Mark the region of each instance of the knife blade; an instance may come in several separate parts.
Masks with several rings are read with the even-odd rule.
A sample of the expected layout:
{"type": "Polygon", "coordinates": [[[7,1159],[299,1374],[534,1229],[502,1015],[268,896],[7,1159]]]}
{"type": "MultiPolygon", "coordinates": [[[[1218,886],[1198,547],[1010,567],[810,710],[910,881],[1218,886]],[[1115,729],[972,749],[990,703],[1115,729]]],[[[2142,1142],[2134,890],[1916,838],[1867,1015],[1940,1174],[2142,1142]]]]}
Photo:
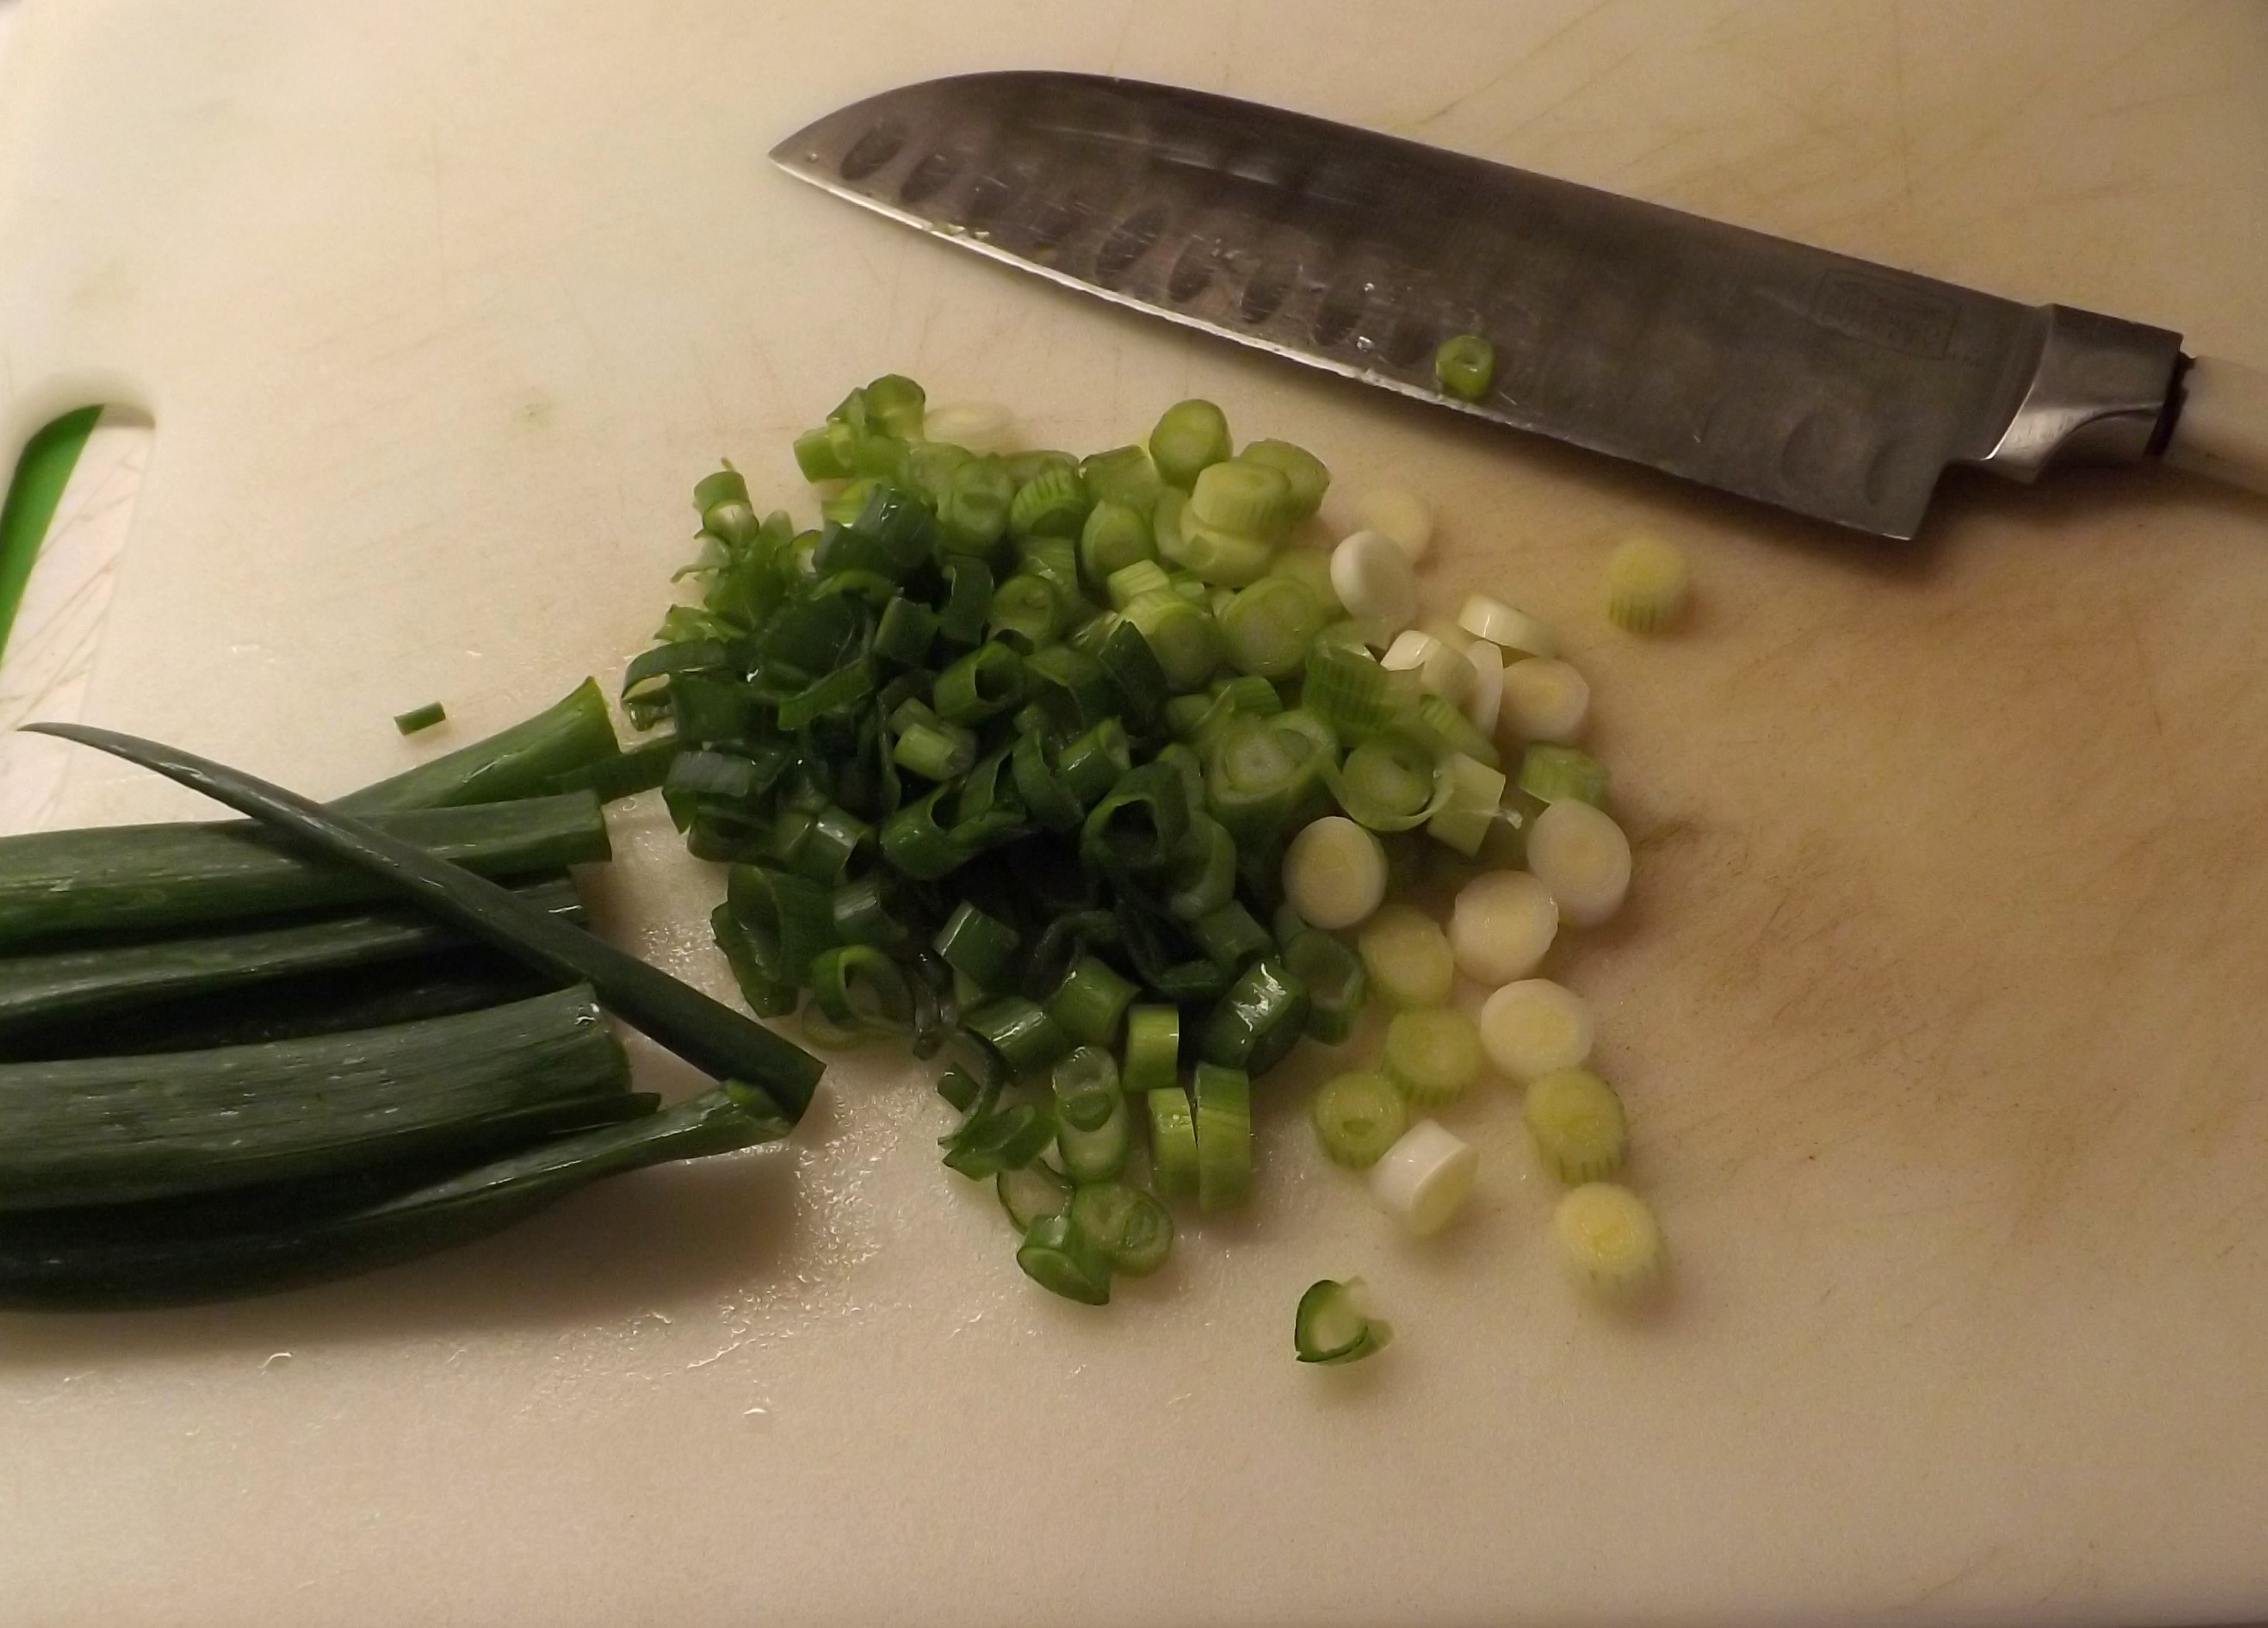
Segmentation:
{"type": "Polygon", "coordinates": [[[770,156],[792,176],[972,250],[1111,300],[1373,384],[1881,536],[1912,537],[1945,468],[1964,462],[2028,483],[2055,463],[2132,461],[2156,455],[2250,485],[2268,479],[2268,376],[2213,362],[2211,400],[2175,439],[2191,364],[2175,332],[2064,306],[2033,306],[1458,153],[1226,96],[1062,71],[1008,71],[939,79],[889,91],[832,113],[782,142],[770,156]],[[1490,340],[1497,366],[1483,398],[1467,402],[1440,389],[1432,367],[1437,345],[1465,333],[1490,340]]]}

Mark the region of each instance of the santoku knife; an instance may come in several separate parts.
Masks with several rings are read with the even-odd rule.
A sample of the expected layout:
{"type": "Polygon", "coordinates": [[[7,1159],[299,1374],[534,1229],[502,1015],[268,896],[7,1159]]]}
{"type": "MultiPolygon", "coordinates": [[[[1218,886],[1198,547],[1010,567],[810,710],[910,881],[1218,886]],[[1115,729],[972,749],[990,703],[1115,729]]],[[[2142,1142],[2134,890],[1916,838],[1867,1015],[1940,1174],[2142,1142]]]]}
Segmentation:
{"type": "Polygon", "coordinates": [[[894,89],[829,114],[782,143],[770,156],[792,175],[962,246],[1108,298],[1337,372],[1874,534],[1911,537],[1945,467],[1965,462],[2029,483],[2054,463],[2158,460],[2268,491],[2268,372],[2185,356],[2175,332],[2061,306],[2034,306],[1484,160],[1249,102],[1129,80],[1053,72],[995,72],[894,89]],[[1487,393],[1468,403],[1436,386],[1432,360],[1441,341],[1465,333],[1490,340],[1497,362],[1487,393]]]}

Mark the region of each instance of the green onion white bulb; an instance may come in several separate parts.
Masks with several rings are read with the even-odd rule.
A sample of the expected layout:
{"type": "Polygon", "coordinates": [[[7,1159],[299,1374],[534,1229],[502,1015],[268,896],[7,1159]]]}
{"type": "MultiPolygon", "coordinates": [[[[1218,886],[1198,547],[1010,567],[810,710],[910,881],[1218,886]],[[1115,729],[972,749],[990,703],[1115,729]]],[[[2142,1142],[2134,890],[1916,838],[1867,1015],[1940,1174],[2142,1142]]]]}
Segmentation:
{"type": "Polygon", "coordinates": [[[1357,529],[1378,532],[1391,539],[1412,564],[1421,562],[1430,551],[1434,532],[1434,512],[1425,497],[1403,487],[1390,485],[1368,490],[1357,497],[1352,506],[1357,529]]]}
{"type": "Polygon", "coordinates": [[[1503,669],[1501,687],[1502,719],[1514,735],[1528,741],[1570,743],[1580,734],[1587,722],[1590,702],[1590,686],[1580,671],[1564,661],[1543,656],[1514,661],[1503,669]]]}
{"type": "Polygon", "coordinates": [[[1666,1265],[1666,1251],[1659,1223],[1646,1202],[1624,1186],[1595,1182],[1577,1188],[1563,1197],[1554,1214],[1553,1230],[1569,1269],[1586,1285],[1609,1300],[1623,1300],[1638,1296],[1660,1279],[1666,1265]]]}
{"type": "Polygon", "coordinates": [[[1418,585],[1410,558],[1396,543],[1381,532],[1365,529],[1344,538],[1332,552],[1330,581],[1340,601],[1372,646],[1383,648],[1415,620],[1418,606],[1418,585]]]}
{"type": "Polygon", "coordinates": [[[1417,1121],[1371,1169],[1368,1184],[1374,1203],[1413,1236],[1427,1236],[1439,1231],[1454,1217],[1469,1194],[1479,1160],[1476,1151],[1432,1119],[1417,1121]]]}
{"type": "Polygon", "coordinates": [[[1493,1066],[1508,1077],[1525,1083],[1556,1070],[1577,1068],[1588,1060],[1594,1042],[1596,1025],[1588,1003],[1573,991],[1549,979],[1517,980],[1493,991],[1484,1002],[1478,1020],[1482,1043],[1493,1066]]]}
{"type": "Polygon", "coordinates": [[[1383,846],[1373,833],[1343,815],[1329,815],[1314,821],[1301,829],[1287,847],[1283,867],[1283,886],[1286,902],[1309,924],[1332,932],[1357,925],[1376,910],[1384,898],[1388,869],[1383,846]]]}
{"type": "Polygon", "coordinates": [[[1522,871],[1494,871],[1473,879],[1460,890],[1452,910],[1447,935],[1459,971],[1485,985],[1499,985],[1529,976],[1540,964],[1556,935],[1561,914],[1550,891],[1536,876],[1522,871]]]}
{"type": "Polygon", "coordinates": [[[1466,598],[1456,618],[1459,625],[1475,637],[1492,642],[1508,652],[1545,657],[1557,652],[1557,635],[1547,622],[1491,596],[1473,593],[1466,598]]]}
{"type": "Polygon", "coordinates": [[[1558,918],[1575,927],[1596,926],[1614,916],[1624,902],[1631,882],[1632,861],[1628,838],[1612,817],[1588,803],[1572,799],[1551,803],[1536,819],[1528,838],[1528,866],[1557,902],[1558,918]]]}

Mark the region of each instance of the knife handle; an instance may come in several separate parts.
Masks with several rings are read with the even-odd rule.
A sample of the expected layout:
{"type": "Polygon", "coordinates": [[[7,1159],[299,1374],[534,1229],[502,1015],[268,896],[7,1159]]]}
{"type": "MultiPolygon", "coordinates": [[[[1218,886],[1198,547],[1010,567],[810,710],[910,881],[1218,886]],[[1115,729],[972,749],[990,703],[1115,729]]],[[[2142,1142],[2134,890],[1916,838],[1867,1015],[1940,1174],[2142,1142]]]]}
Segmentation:
{"type": "Polygon", "coordinates": [[[2166,464],[2260,493],[2268,494],[2268,372],[2221,359],[2200,357],[2190,364],[2180,382],[2178,410],[2162,456],[2166,464]]]}

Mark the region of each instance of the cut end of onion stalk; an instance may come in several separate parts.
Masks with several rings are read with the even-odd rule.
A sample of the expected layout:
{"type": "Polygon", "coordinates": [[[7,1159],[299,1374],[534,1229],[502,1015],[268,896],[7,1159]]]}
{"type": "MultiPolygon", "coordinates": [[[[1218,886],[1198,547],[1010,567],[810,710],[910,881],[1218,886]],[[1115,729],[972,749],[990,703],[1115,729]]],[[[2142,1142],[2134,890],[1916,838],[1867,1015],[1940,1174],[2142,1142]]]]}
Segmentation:
{"type": "Polygon", "coordinates": [[[1561,914],[1550,890],[1535,876],[1521,871],[1496,871],[1476,877],[1460,891],[1452,910],[1448,937],[1457,968],[1480,983],[1495,986],[1527,977],[1538,967],[1556,935],[1561,914]]]}
{"type": "Polygon", "coordinates": [[[1422,561],[1429,552],[1434,532],[1434,514],[1431,505],[1421,496],[1405,488],[1392,485],[1366,490],[1354,500],[1353,513],[1357,529],[1378,532],[1391,539],[1413,565],[1422,561]]]}
{"type": "Polygon", "coordinates": [[[1393,1337],[1392,1326],[1371,1312],[1363,1279],[1355,1277],[1343,1283],[1323,1278],[1310,1286],[1302,1296],[1295,1313],[1294,1349],[1300,1362],[1321,1365],[1342,1365],[1363,1359],[1387,1347],[1393,1337]]]}
{"type": "Polygon", "coordinates": [[[1477,1151],[1429,1118],[1414,1123],[1370,1171],[1369,1184],[1373,1201],[1413,1236],[1428,1236],[1440,1230],[1460,1209],[1471,1190],[1478,1162],[1477,1151]]]}
{"type": "Polygon", "coordinates": [[[1528,836],[1528,866],[1557,903],[1558,918],[1576,927],[1594,927],[1614,917],[1626,899],[1633,862],[1628,838],[1611,816],[1587,802],[1571,799],[1550,803],[1537,818],[1528,836]]]}
{"type": "Polygon", "coordinates": [[[1591,1008],[1580,995],[1549,979],[1525,979],[1505,985],[1489,995],[1480,1012],[1479,1029],[1483,1045],[1493,1066],[1511,1079],[1526,1082],[1557,1070],[1578,1068],[1589,1058],[1596,1031],[1591,1008]]]}
{"type": "Polygon", "coordinates": [[[1601,1181],[1619,1173],[1627,1157],[1627,1120],[1619,1097],[1602,1077],[1586,1069],[1572,1067],[1545,1073],[1528,1086],[1522,1111],[1541,1158],[1560,1181],[1571,1185],[1601,1181]]]}
{"type": "Polygon", "coordinates": [[[1343,815],[1330,815],[1313,821],[1294,836],[1286,851],[1282,871],[1285,898],[1306,922],[1329,932],[1355,926],[1374,912],[1383,899],[1388,874],[1384,848],[1374,834],[1343,815]]]}
{"type": "Polygon", "coordinates": [[[1556,634],[1545,622],[1489,595],[1471,594],[1465,600],[1456,620],[1464,630],[1509,651],[1532,656],[1550,656],[1557,649],[1556,634]]]}
{"type": "Polygon", "coordinates": [[[1666,1266],[1666,1250],[1658,1221],[1646,1202],[1626,1188],[1608,1182],[1591,1182],[1572,1190],[1562,1198],[1554,1214],[1553,1230],[1571,1271],[1588,1287],[1609,1300],[1627,1300],[1638,1297],[1660,1280],[1666,1266]]]}
{"type": "Polygon", "coordinates": [[[1564,661],[1542,656],[1513,662],[1502,670],[1501,694],[1503,720],[1521,740],[1565,744],[1580,736],[1587,719],[1591,689],[1581,673],[1564,661]]]}
{"type": "Polygon", "coordinates": [[[1447,934],[1433,919],[1409,904],[1386,904],[1363,924],[1357,941],[1373,986],[1398,1008],[1422,1008],[1445,1006],[1453,990],[1457,965],[1447,934]]]}

